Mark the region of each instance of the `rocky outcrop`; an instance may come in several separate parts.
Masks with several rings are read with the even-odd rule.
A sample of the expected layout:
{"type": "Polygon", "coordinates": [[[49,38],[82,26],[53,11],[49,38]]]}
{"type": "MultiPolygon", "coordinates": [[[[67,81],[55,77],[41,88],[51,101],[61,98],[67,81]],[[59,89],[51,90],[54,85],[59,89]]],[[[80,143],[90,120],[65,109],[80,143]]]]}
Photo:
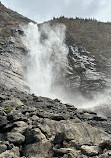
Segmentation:
{"type": "Polygon", "coordinates": [[[105,119],[101,117],[98,117],[96,113],[89,111],[83,110],[79,110],[72,105],[67,104],[63,104],[57,99],[53,100],[48,98],[40,97],[35,96],[34,94],[30,95],[30,94],[19,91],[16,89],[7,89],[4,87],[0,88],[1,93],[0,98],[0,158],[12,157],[17,158],[21,157],[34,158],[50,158],[54,157],[65,158],[76,158],[85,157],[83,158],[89,157],[100,158],[104,157],[109,158],[111,155],[111,119],[109,118],[105,119]]]}
{"type": "Polygon", "coordinates": [[[65,81],[69,88],[70,89],[74,92],[76,88],[76,90],[80,91],[83,95],[87,96],[102,91],[104,91],[104,89],[110,89],[111,73],[110,69],[111,65],[111,58],[110,54],[111,50],[111,44],[110,46],[111,39],[110,34],[111,36],[111,23],[103,23],[93,19],[83,19],[75,18],[77,19],[69,18],[65,18],[64,16],[59,18],[55,18],[49,22],[52,25],[63,23],[66,27],[66,37],[65,42],[69,49],[68,60],[68,64],[70,68],[69,67],[68,72],[66,75],[66,79],[65,81]]]}
{"type": "Polygon", "coordinates": [[[11,11],[11,10],[6,8],[0,3],[0,44],[0,84],[4,85],[11,88],[13,87],[17,87],[18,89],[23,91],[24,90],[29,91],[29,88],[25,80],[26,76],[25,77],[26,65],[26,57],[27,51],[20,39],[23,34],[23,32],[20,28],[19,26],[27,23],[32,20],[30,20],[20,15],[15,12],[11,11]]]}
{"type": "Polygon", "coordinates": [[[18,34],[19,34],[19,30],[18,30],[14,28],[15,36],[13,33],[8,39],[0,38],[0,82],[1,84],[11,88],[14,87],[16,87],[21,90],[25,90],[28,91],[29,89],[27,83],[25,81],[25,77],[26,65],[26,52],[27,52],[24,48],[23,44],[20,42],[20,38],[18,34]]]}

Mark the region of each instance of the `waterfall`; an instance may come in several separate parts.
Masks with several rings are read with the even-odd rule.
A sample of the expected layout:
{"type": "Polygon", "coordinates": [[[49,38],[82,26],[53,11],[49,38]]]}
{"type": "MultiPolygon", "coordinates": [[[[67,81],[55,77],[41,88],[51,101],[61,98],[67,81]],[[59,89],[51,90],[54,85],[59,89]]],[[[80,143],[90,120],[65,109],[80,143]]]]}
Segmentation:
{"type": "Polygon", "coordinates": [[[28,65],[27,80],[31,88],[31,92],[32,92],[40,96],[50,97],[53,98],[57,98],[57,97],[61,98],[64,92],[63,91],[63,87],[61,83],[63,83],[65,72],[66,74],[67,59],[68,49],[64,42],[65,38],[65,26],[61,24],[62,25],[57,25],[52,27],[48,24],[45,24],[40,27],[39,28],[37,24],[29,23],[28,26],[24,28],[25,35],[23,39],[22,39],[28,50],[28,65]]]}
{"type": "MultiPolygon", "coordinates": [[[[47,23],[38,26],[37,24],[29,23],[28,25],[23,27],[23,28],[25,35],[25,36],[21,38],[24,44],[28,50],[28,54],[27,75],[27,81],[30,85],[31,93],[35,93],[38,96],[42,96],[51,98],[55,99],[56,98],[60,99],[63,102],[71,103],[72,104],[79,108],[92,109],[93,107],[93,110],[99,108],[98,113],[102,114],[103,115],[105,107],[109,107],[111,101],[110,92],[109,93],[107,89],[105,92],[100,92],[96,94],[93,94],[92,100],[83,96],[80,92],[71,92],[70,89],[67,89],[66,80],[66,74],[68,74],[68,60],[67,55],[68,57],[69,50],[65,43],[65,26],[61,24],[56,24],[58,25],[51,26],[47,23]],[[98,107],[103,107],[102,112],[100,113],[100,108],[98,107]]],[[[81,63],[84,63],[86,58],[85,59],[81,57],[81,63]]],[[[92,58],[88,58],[90,59],[92,62],[92,58]]]]}

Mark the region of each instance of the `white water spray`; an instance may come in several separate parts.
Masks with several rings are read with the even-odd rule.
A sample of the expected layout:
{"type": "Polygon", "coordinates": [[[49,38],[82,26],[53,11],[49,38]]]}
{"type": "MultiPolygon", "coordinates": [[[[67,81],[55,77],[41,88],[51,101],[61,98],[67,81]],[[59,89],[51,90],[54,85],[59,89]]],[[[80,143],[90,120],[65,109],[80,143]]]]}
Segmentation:
{"type": "MultiPolygon", "coordinates": [[[[98,93],[98,95],[94,95],[93,99],[89,99],[84,97],[79,93],[73,93],[73,94],[65,89],[66,85],[64,87],[65,80],[65,76],[67,73],[68,60],[67,62],[68,49],[64,42],[65,38],[65,26],[63,25],[50,26],[49,24],[45,24],[40,27],[39,28],[36,24],[30,23],[24,29],[25,35],[22,39],[24,43],[28,50],[28,59],[27,76],[27,80],[29,84],[31,89],[31,93],[34,93],[39,96],[43,96],[53,98],[57,98],[61,100],[63,102],[67,102],[72,104],[80,108],[88,108],[92,109],[93,107],[100,106],[109,105],[111,101],[110,93],[106,93],[106,92],[102,94],[98,93]]],[[[104,114],[104,107],[102,111],[104,114]]]]}
{"type": "MultiPolygon", "coordinates": [[[[66,70],[67,60],[68,49],[65,44],[64,42],[65,36],[65,26],[63,25],[57,25],[54,27],[50,27],[50,25],[46,24],[39,28],[36,24],[30,23],[29,24],[25,30],[25,36],[23,41],[28,49],[29,53],[29,62],[27,75],[27,79],[29,84],[31,88],[31,92],[32,92],[40,96],[44,96],[54,98],[58,97],[61,98],[60,93],[58,94],[56,87],[62,79],[66,70]]],[[[61,89],[59,86],[59,91],[63,91],[61,89]]]]}

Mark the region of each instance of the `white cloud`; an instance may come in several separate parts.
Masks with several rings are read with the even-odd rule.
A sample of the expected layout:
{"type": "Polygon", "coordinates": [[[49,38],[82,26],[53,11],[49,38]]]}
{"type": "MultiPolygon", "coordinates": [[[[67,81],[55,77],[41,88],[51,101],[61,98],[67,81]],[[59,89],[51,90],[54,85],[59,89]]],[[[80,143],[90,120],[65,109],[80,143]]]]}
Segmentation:
{"type": "Polygon", "coordinates": [[[110,12],[111,1],[107,0],[44,0],[46,1],[42,0],[2,0],[0,1],[8,7],[38,22],[41,22],[49,19],[53,17],[53,16],[57,17],[63,15],[70,17],[74,17],[76,16],[84,18],[87,17],[93,17],[98,19],[102,21],[111,21],[111,10],[110,12]]]}

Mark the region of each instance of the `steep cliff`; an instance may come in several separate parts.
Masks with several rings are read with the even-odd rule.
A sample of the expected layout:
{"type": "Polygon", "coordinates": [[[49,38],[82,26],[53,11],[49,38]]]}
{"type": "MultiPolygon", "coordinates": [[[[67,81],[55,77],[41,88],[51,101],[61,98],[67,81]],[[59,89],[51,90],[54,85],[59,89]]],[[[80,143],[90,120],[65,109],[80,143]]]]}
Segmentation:
{"type": "Polygon", "coordinates": [[[11,88],[12,87],[16,87],[21,90],[29,90],[29,89],[26,82],[25,81],[26,61],[26,57],[27,51],[23,45],[23,44],[21,41],[20,36],[24,33],[22,32],[19,26],[24,24],[28,24],[31,20],[22,16],[17,13],[6,8],[0,2],[0,84],[4,85],[11,88]]]}
{"type": "Polygon", "coordinates": [[[78,89],[84,94],[95,93],[93,92],[101,91],[107,87],[109,88],[110,84],[111,74],[110,65],[111,67],[111,53],[110,55],[111,49],[111,44],[110,46],[111,40],[111,24],[109,23],[98,22],[98,21],[91,19],[83,19],[75,18],[77,19],[61,17],[59,18],[54,18],[54,19],[50,21],[51,25],[56,25],[54,24],[60,23],[65,24],[66,28],[66,43],[69,49],[68,59],[69,63],[69,66],[72,68],[69,70],[70,74],[69,76],[67,73],[66,77],[68,81],[66,81],[71,89],[73,90],[77,88],[78,89]]]}

